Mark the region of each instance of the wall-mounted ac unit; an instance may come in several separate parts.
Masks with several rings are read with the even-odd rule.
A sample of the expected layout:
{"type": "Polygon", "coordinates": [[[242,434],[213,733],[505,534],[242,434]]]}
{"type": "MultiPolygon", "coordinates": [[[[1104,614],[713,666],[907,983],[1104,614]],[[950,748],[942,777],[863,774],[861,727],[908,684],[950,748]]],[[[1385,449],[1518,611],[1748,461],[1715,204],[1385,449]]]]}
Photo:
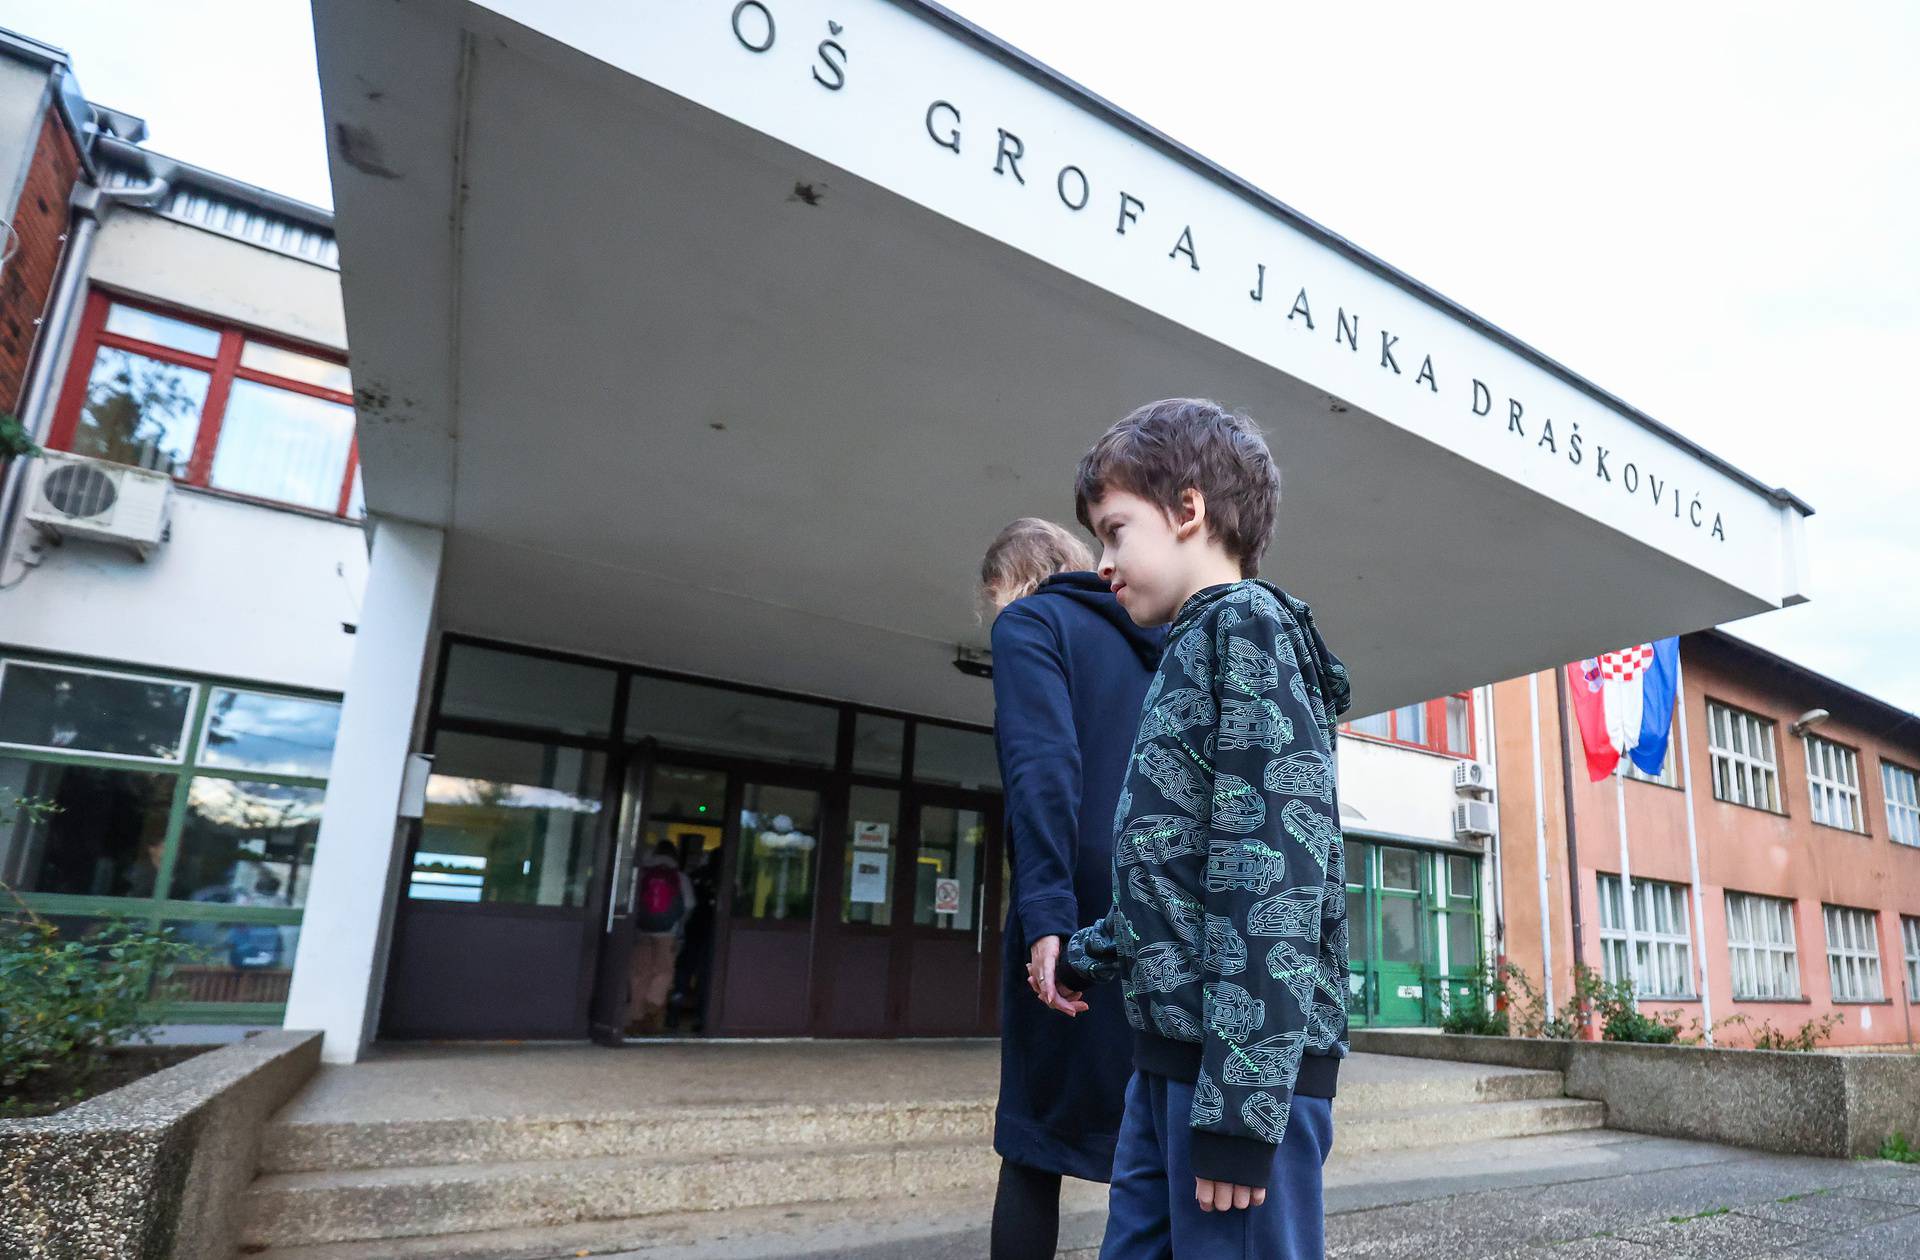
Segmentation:
{"type": "Polygon", "coordinates": [[[31,462],[32,477],[25,509],[25,518],[46,532],[59,536],[120,544],[131,547],[143,559],[166,539],[172,483],[170,475],[61,452],[48,451],[31,462]]]}
{"type": "Polygon", "coordinates": [[[1460,800],[1454,805],[1453,828],[1456,838],[1491,837],[1495,829],[1494,807],[1491,802],[1480,800],[1460,800]]]}
{"type": "Polygon", "coordinates": [[[1493,779],[1488,767],[1484,763],[1469,760],[1455,763],[1453,770],[1453,786],[1457,794],[1475,791],[1494,791],[1493,779]]]}

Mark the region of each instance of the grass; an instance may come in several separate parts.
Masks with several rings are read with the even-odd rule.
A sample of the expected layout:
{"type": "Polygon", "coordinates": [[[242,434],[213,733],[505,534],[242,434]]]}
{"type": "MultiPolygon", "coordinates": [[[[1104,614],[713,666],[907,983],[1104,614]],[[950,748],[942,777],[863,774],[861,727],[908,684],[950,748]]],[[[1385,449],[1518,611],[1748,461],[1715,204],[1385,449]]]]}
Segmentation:
{"type": "Polygon", "coordinates": [[[1701,1212],[1688,1216],[1673,1216],[1669,1218],[1669,1224],[1681,1224],[1730,1214],[1732,1210],[1730,1207],[1720,1207],[1701,1212]]]}
{"type": "Polygon", "coordinates": [[[1881,1149],[1879,1157],[1884,1160],[1906,1163],[1920,1164],[1920,1149],[1912,1145],[1903,1133],[1895,1132],[1888,1137],[1881,1149]]]}
{"type": "Polygon", "coordinates": [[[1832,1193],[1832,1188],[1824,1188],[1783,1196],[1775,1201],[1781,1203],[1792,1203],[1815,1197],[1821,1197],[1832,1193]]]}

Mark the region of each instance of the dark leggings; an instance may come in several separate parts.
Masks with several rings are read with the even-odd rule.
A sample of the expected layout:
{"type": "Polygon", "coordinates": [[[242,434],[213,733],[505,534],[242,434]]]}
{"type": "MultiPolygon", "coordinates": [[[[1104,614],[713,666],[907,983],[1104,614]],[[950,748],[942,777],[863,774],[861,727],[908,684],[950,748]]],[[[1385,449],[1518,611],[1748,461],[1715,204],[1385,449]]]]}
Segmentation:
{"type": "Polygon", "coordinates": [[[1061,1175],[1036,1169],[1002,1159],[991,1227],[991,1260],[1053,1260],[1058,1246],[1061,1175]]]}

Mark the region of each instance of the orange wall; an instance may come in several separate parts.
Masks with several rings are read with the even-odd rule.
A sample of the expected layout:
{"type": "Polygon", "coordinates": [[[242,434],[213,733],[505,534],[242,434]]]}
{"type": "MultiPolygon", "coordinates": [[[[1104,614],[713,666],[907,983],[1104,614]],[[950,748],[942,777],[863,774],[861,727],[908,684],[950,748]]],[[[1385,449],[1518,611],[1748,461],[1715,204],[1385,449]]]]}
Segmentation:
{"type": "MultiPolygon", "coordinates": [[[[1815,678],[1707,634],[1682,639],[1710,1001],[1715,1023],[1736,1012],[1788,1031],[1837,1010],[1846,1020],[1828,1039],[1834,1045],[1905,1043],[1920,1032],[1920,1013],[1909,1010],[1900,916],[1920,916],[1920,849],[1889,840],[1880,777],[1881,754],[1907,766],[1920,765],[1920,723],[1899,728],[1888,710],[1856,702],[1815,678]],[[1802,1002],[1762,1002],[1731,999],[1724,894],[1730,890],[1793,900],[1802,1002]],[[1773,720],[1784,816],[1716,800],[1712,794],[1705,707],[1709,697],[1773,720]],[[1818,706],[1834,714],[1816,733],[1857,750],[1866,835],[1823,826],[1810,821],[1805,746],[1786,729],[1799,714],[1818,706]],[[1828,903],[1877,911],[1884,1004],[1835,1003],[1831,1000],[1822,905],[1828,903]]],[[[1538,980],[1542,964],[1532,772],[1533,747],[1525,677],[1494,687],[1507,958],[1538,980]]],[[[1548,879],[1556,1000],[1569,993],[1573,957],[1560,734],[1553,674],[1538,674],[1548,847],[1548,879]]],[[[1620,832],[1614,780],[1588,783],[1576,725],[1572,748],[1583,958],[1596,971],[1601,960],[1595,875],[1620,872],[1620,832]]],[[[1691,886],[1683,791],[1630,780],[1623,782],[1632,877],[1691,886]]],[[[1685,1024],[1702,1016],[1701,1002],[1643,1002],[1643,1009],[1679,1011],[1685,1024]]],[[[1729,1028],[1720,1037],[1727,1044],[1746,1044],[1748,1033],[1729,1028]]],[[[1694,925],[1695,966],[1700,960],[1702,932],[1694,925]]]]}

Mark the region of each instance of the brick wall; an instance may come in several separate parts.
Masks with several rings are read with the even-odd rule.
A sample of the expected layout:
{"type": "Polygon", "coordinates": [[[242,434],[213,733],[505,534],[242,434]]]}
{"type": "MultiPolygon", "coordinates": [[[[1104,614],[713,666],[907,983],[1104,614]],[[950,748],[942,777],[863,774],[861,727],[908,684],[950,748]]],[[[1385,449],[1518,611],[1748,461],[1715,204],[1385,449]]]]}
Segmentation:
{"type": "Polygon", "coordinates": [[[0,276],[0,410],[17,413],[34,344],[37,324],[48,302],[67,231],[69,195],[82,170],[78,153],[64,128],[50,111],[45,118],[12,224],[19,236],[19,249],[0,276]]]}

